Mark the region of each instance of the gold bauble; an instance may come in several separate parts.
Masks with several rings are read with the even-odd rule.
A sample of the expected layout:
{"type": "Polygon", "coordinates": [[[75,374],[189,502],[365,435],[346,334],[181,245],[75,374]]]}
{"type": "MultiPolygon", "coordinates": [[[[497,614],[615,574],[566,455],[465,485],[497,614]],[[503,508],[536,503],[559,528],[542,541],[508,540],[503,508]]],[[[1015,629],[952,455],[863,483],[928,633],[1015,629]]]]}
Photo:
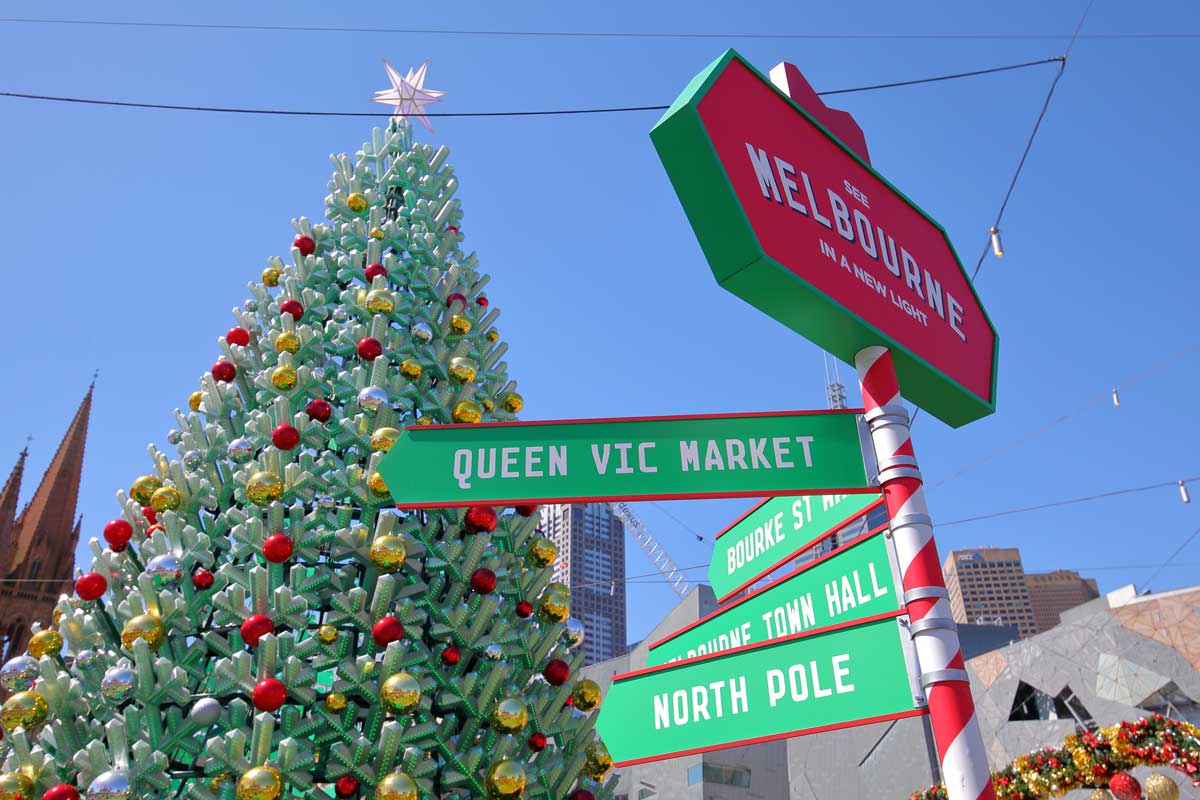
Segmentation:
{"type": "Polygon", "coordinates": [[[57,627],[60,623],[64,615],[62,609],[56,607],[52,613],[52,624],[57,627]]]}
{"type": "Polygon", "coordinates": [[[492,329],[486,332],[485,336],[486,340],[490,343],[494,343],[498,341],[499,337],[498,330],[492,329]]]}
{"type": "Polygon", "coordinates": [[[295,353],[300,349],[301,345],[300,337],[296,333],[289,331],[283,331],[276,337],[274,345],[277,352],[284,352],[295,353]]]}
{"type": "Polygon", "coordinates": [[[528,721],[528,710],[526,704],[518,697],[509,697],[500,701],[493,710],[491,717],[492,727],[503,734],[512,734],[517,733],[524,729],[528,721]]]}
{"type": "Polygon", "coordinates": [[[0,800],[33,800],[34,783],[30,778],[23,774],[15,772],[0,773],[0,800]]]}
{"type": "Polygon", "coordinates": [[[250,769],[238,779],[235,792],[237,800],[277,800],[282,794],[283,787],[282,780],[279,770],[270,766],[258,766],[250,769]]]}
{"type": "Polygon", "coordinates": [[[380,689],[380,699],[389,710],[399,713],[408,712],[417,706],[421,697],[421,688],[417,679],[407,672],[398,672],[386,679],[380,689]]]}
{"type": "Polygon", "coordinates": [[[36,659],[46,655],[56,655],[61,652],[64,640],[58,631],[49,629],[38,632],[31,637],[27,647],[28,654],[36,659]]]}
{"type": "Polygon", "coordinates": [[[565,593],[546,591],[540,598],[537,611],[539,618],[546,622],[557,623],[563,622],[570,617],[570,601],[569,594],[565,593]]]}
{"type": "Polygon", "coordinates": [[[519,394],[515,392],[510,392],[503,397],[502,404],[505,411],[515,414],[521,411],[524,404],[523,397],[519,394]]]}
{"type": "Polygon", "coordinates": [[[278,366],[271,372],[271,382],[274,387],[282,391],[288,391],[292,389],[297,385],[298,379],[298,375],[297,371],[294,367],[286,366],[278,366]]]}
{"type": "Polygon", "coordinates": [[[366,210],[369,204],[367,197],[363,194],[359,192],[353,192],[347,198],[347,207],[354,213],[360,213],[366,210]]]}
{"type": "Polygon", "coordinates": [[[451,379],[460,384],[469,383],[475,380],[477,373],[477,365],[470,359],[463,357],[455,357],[451,359],[448,373],[451,379]]]}
{"type": "Polygon", "coordinates": [[[346,696],[339,692],[332,692],[326,696],[325,703],[328,708],[335,711],[339,711],[345,708],[348,702],[346,696]]]}
{"type": "Polygon", "coordinates": [[[379,472],[373,472],[369,477],[367,483],[369,488],[373,494],[379,497],[385,497],[390,493],[384,480],[379,472]]]}
{"type": "Polygon", "coordinates": [[[6,730],[11,732],[18,727],[33,728],[45,722],[49,714],[49,706],[44,697],[36,691],[27,690],[15,693],[5,701],[0,709],[0,724],[6,730]]]}
{"type": "Polygon", "coordinates": [[[121,632],[121,640],[124,647],[131,650],[138,639],[144,639],[149,646],[151,650],[157,650],[163,643],[165,636],[165,630],[162,621],[156,616],[147,613],[134,616],[125,623],[121,632]]]}
{"type": "Polygon", "coordinates": [[[263,270],[261,275],[263,283],[269,287],[274,287],[278,286],[281,272],[278,268],[272,267],[268,267],[263,270]]]}
{"type": "Polygon", "coordinates": [[[1143,790],[1148,800],[1178,800],[1180,794],[1178,784],[1166,774],[1156,773],[1147,777],[1143,784],[1143,790]]]}
{"type": "Polygon", "coordinates": [[[369,557],[372,564],[377,568],[385,572],[394,572],[400,569],[405,563],[407,551],[404,539],[400,536],[388,534],[389,535],[378,536],[372,541],[369,551],[369,557]]]}
{"type": "Polygon", "coordinates": [[[526,777],[524,769],[517,761],[505,759],[494,764],[488,771],[486,782],[489,794],[493,800],[515,800],[523,795],[526,784],[526,777]]]}
{"type": "Polygon", "coordinates": [[[401,435],[399,430],[393,427],[382,427],[375,430],[372,434],[370,440],[370,450],[375,451],[388,452],[401,435]]]}
{"type": "Polygon", "coordinates": [[[552,565],[556,561],[558,550],[557,545],[551,540],[545,537],[537,536],[532,539],[527,549],[527,557],[530,564],[535,567],[542,568],[552,565]]]}
{"type": "Polygon", "coordinates": [[[372,661],[368,661],[363,665],[362,670],[362,674],[365,676],[370,674],[374,671],[376,664],[372,661]]]}
{"type": "Polygon", "coordinates": [[[585,746],[585,753],[586,759],[583,770],[590,778],[596,781],[602,781],[612,768],[613,760],[604,744],[598,741],[594,741],[585,746]]]}
{"type": "Polygon", "coordinates": [[[433,424],[431,418],[426,416],[417,418],[415,422],[416,426],[428,426],[433,424]]]}
{"type": "Polygon", "coordinates": [[[493,411],[495,403],[489,398],[485,397],[481,398],[480,402],[484,410],[488,412],[493,411]]]}
{"type": "Polygon", "coordinates": [[[468,400],[464,400],[457,403],[453,408],[452,417],[455,423],[477,423],[481,421],[482,417],[482,411],[478,404],[468,400]]]}
{"type": "Polygon", "coordinates": [[[265,470],[255,472],[250,476],[246,486],[247,497],[256,505],[265,506],[282,498],[284,488],[282,480],[275,472],[265,470]]]}
{"type": "Polygon", "coordinates": [[[209,787],[214,793],[218,792],[223,785],[231,780],[231,776],[227,773],[220,773],[211,777],[208,782],[209,787]]]}
{"type": "Polygon", "coordinates": [[[374,796],[375,800],[418,800],[419,794],[417,784],[408,774],[401,772],[392,772],[383,776],[375,790],[374,796]]]}
{"type": "Polygon", "coordinates": [[[320,626],[316,633],[316,637],[321,643],[330,644],[337,640],[338,632],[334,626],[325,624],[320,626]]]}
{"type": "Polygon", "coordinates": [[[1090,800],[1113,800],[1113,796],[1106,788],[1095,788],[1090,795],[1090,800]]]}
{"type": "Polygon", "coordinates": [[[178,509],[182,501],[182,494],[177,488],[170,486],[163,486],[155,491],[152,495],[150,505],[157,512],[161,512],[178,509]]]}
{"type": "Polygon", "coordinates": [[[188,400],[188,405],[191,410],[195,412],[200,412],[203,398],[203,395],[201,391],[197,390],[190,394],[188,400]]]}
{"type": "Polygon", "coordinates": [[[396,306],[392,295],[387,289],[373,289],[366,294],[365,306],[368,312],[375,314],[391,314],[396,306]]]}
{"type": "Polygon", "coordinates": [[[130,496],[142,506],[146,506],[150,504],[154,492],[162,486],[162,482],[158,477],[150,475],[145,475],[137,478],[131,485],[130,496]]]}
{"type": "Polygon", "coordinates": [[[452,334],[460,335],[464,335],[470,332],[471,328],[471,323],[468,317],[460,313],[455,313],[450,316],[449,326],[452,334]]]}
{"type": "Polygon", "coordinates": [[[569,595],[570,591],[569,587],[563,583],[559,582],[549,582],[543,590],[544,594],[552,593],[569,595]]]}
{"type": "Polygon", "coordinates": [[[590,711],[599,706],[601,699],[601,691],[597,682],[585,678],[576,683],[571,695],[576,709],[585,712],[590,711]]]}
{"type": "Polygon", "coordinates": [[[410,358],[406,358],[399,364],[399,370],[402,376],[410,380],[416,380],[420,378],[423,373],[423,367],[417,360],[410,358]]]}
{"type": "Polygon", "coordinates": [[[369,231],[369,236],[374,239],[383,239],[385,235],[381,229],[377,228],[374,228],[369,231]]]}

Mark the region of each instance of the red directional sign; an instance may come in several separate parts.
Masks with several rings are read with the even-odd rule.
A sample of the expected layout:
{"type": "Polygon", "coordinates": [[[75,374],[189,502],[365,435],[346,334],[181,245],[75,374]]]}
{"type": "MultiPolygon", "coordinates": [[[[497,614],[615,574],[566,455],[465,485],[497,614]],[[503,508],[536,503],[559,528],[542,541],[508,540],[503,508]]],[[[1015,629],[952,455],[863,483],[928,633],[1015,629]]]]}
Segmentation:
{"type": "Polygon", "coordinates": [[[719,284],[850,364],[856,352],[872,344],[890,347],[905,396],[948,424],[959,426],[994,411],[998,338],[943,228],[732,49],[695,77],[650,134],[719,284]]]}

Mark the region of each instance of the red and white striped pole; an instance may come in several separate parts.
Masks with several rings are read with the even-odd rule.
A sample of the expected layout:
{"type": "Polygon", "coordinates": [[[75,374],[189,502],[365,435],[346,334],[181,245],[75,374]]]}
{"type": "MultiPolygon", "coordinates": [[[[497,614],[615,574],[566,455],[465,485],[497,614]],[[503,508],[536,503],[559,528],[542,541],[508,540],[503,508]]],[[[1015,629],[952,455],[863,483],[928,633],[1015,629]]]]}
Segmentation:
{"type": "Polygon", "coordinates": [[[910,436],[909,419],[902,402],[891,354],[885,347],[869,347],[857,352],[855,360],[871,435],[901,574],[910,631],[918,658],[943,779],[950,800],[994,800],[995,795],[956,628],[953,621],[919,471],[910,436]]]}

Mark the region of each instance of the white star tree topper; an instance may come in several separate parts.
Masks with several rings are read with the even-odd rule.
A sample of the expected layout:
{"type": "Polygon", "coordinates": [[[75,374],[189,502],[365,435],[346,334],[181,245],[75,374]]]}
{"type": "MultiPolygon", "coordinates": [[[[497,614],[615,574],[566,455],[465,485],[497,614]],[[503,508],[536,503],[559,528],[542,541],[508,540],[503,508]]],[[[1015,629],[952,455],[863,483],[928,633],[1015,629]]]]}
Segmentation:
{"type": "Polygon", "coordinates": [[[373,102],[392,105],[394,109],[393,116],[400,119],[414,117],[418,118],[431,132],[433,129],[425,114],[424,107],[429,104],[437,102],[444,96],[446,92],[423,88],[428,66],[427,58],[417,70],[410,69],[404,77],[385,60],[385,67],[392,85],[392,89],[376,91],[373,102]]]}

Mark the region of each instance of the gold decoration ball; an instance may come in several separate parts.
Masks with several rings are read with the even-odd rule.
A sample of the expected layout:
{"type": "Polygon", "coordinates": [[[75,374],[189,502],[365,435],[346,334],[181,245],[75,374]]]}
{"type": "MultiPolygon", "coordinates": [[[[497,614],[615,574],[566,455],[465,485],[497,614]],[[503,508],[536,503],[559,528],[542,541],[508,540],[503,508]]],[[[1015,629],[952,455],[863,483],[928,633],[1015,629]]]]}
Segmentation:
{"type": "Polygon", "coordinates": [[[321,625],[316,632],[316,637],[320,643],[330,644],[337,640],[338,633],[337,629],[331,625],[321,625]]]}
{"type": "Polygon", "coordinates": [[[1143,783],[1143,789],[1148,800],[1178,800],[1180,794],[1178,784],[1169,776],[1158,772],[1149,776],[1143,783]]]}
{"type": "Polygon", "coordinates": [[[33,794],[34,784],[30,778],[20,773],[10,772],[0,774],[0,800],[33,800],[33,794]]]}
{"type": "Polygon", "coordinates": [[[574,687],[571,695],[574,703],[574,707],[583,712],[591,711],[600,705],[601,697],[601,691],[599,685],[591,679],[582,679],[574,687]]]}
{"type": "Polygon", "coordinates": [[[530,564],[535,567],[540,568],[548,567],[554,563],[557,557],[558,551],[557,545],[549,538],[538,536],[531,541],[527,549],[527,557],[530,564]]]}
{"type": "Polygon", "coordinates": [[[457,403],[454,407],[452,413],[452,417],[455,423],[465,424],[471,424],[480,422],[482,418],[482,411],[478,404],[468,400],[464,400],[457,403]]]}
{"type": "Polygon", "coordinates": [[[1095,788],[1090,795],[1090,800],[1113,800],[1113,796],[1107,789],[1101,788],[1095,788]]]}
{"type": "Polygon", "coordinates": [[[252,473],[246,485],[247,496],[255,505],[264,506],[280,499],[283,494],[283,481],[275,472],[263,470],[252,473]]]}
{"type": "Polygon", "coordinates": [[[275,338],[275,349],[279,352],[284,352],[295,353],[300,349],[301,343],[300,337],[296,333],[289,331],[283,331],[275,338]]]}
{"type": "Polygon", "coordinates": [[[493,411],[495,403],[489,398],[485,397],[481,398],[480,402],[484,410],[488,412],[493,411]]]}
{"type": "Polygon", "coordinates": [[[274,387],[282,391],[288,391],[292,389],[297,385],[298,379],[298,375],[297,371],[294,367],[286,366],[278,366],[271,372],[271,382],[274,387]]]}
{"type": "Polygon", "coordinates": [[[400,431],[393,427],[381,427],[373,432],[370,439],[370,450],[375,451],[388,452],[396,442],[400,436],[400,431]]]}
{"type": "Polygon", "coordinates": [[[282,794],[283,787],[280,773],[276,768],[269,766],[258,766],[250,769],[238,779],[235,792],[237,800],[277,800],[282,794]]]}
{"type": "Polygon", "coordinates": [[[278,286],[281,274],[280,270],[274,267],[268,267],[262,271],[261,277],[264,284],[269,287],[274,287],[278,286]]]}
{"type": "Polygon", "coordinates": [[[492,329],[487,331],[485,335],[486,340],[490,343],[496,343],[499,338],[498,330],[492,329]]]}
{"type": "Polygon", "coordinates": [[[492,726],[498,731],[505,734],[515,734],[524,729],[528,721],[528,710],[525,703],[517,697],[509,697],[500,701],[492,712],[491,719],[492,726]]]}
{"type": "Polygon", "coordinates": [[[505,411],[515,414],[522,410],[524,403],[523,397],[519,394],[514,392],[510,392],[503,397],[502,404],[505,411]]]}
{"type": "Polygon", "coordinates": [[[49,630],[40,631],[32,636],[27,647],[29,655],[35,658],[40,658],[45,655],[57,655],[62,651],[63,639],[59,631],[49,630]]]}
{"type": "Polygon", "coordinates": [[[477,365],[470,359],[463,357],[455,357],[451,359],[448,373],[451,379],[460,384],[469,383],[475,380],[477,373],[477,365]]]}
{"type": "Polygon", "coordinates": [[[343,694],[338,692],[334,692],[327,695],[325,699],[325,703],[328,708],[335,711],[343,710],[347,704],[347,697],[343,694]]]}
{"type": "Polygon", "coordinates": [[[376,788],[374,795],[375,800],[418,800],[419,796],[418,788],[414,780],[404,772],[393,772],[383,776],[376,788]]]}
{"type": "Polygon", "coordinates": [[[182,495],[179,490],[174,487],[168,486],[163,486],[155,491],[152,495],[150,505],[157,512],[161,512],[178,509],[182,501],[182,495]]]}
{"type": "Polygon", "coordinates": [[[543,594],[553,593],[570,595],[570,591],[569,587],[563,583],[559,582],[549,582],[543,591],[543,594]]]}
{"type": "Polygon", "coordinates": [[[402,713],[407,712],[415,708],[420,701],[421,693],[421,688],[416,678],[406,672],[400,672],[392,675],[384,681],[380,691],[380,697],[385,706],[393,712],[402,713]]]}
{"type": "Polygon", "coordinates": [[[385,497],[390,493],[384,480],[379,472],[373,472],[369,477],[367,482],[369,488],[373,494],[379,497],[385,497]]]}
{"type": "Polygon", "coordinates": [[[472,326],[468,317],[460,313],[455,313],[451,315],[449,323],[451,334],[464,335],[470,332],[472,326]]]}
{"type": "Polygon", "coordinates": [[[347,207],[354,213],[361,213],[367,209],[369,204],[367,197],[363,194],[359,192],[353,192],[347,198],[347,207]]]}
{"type": "Polygon", "coordinates": [[[121,633],[121,640],[124,647],[131,650],[138,639],[144,639],[149,646],[151,650],[157,650],[163,643],[165,636],[165,631],[163,623],[158,617],[151,614],[142,614],[133,617],[124,624],[121,633]]]}
{"type": "Polygon", "coordinates": [[[418,426],[428,426],[433,424],[431,418],[426,416],[427,417],[420,417],[416,420],[415,424],[418,426]]]}
{"type": "Polygon", "coordinates": [[[220,773],[211,777],[208,782],[209,787],[214,793],[219,791],[223,785],[231,780],[231,776],[227,773],[220,773]]]}
{"type": "Polygon", "coordinates": [[[142,506],[146,506],[150,504],[154,492],[162,486],[161,480],[155,476],[150,475],[146,475],[138,478],[132,483],[130,491],[130,496],[142,506]]]}
{"type": "Polygon", "coordinates": [[[400,536],[388,534],[376,537],[371,544],[369,551],[369,557],[372,564],[377,568],[385,572],[394,572],[400,569],[405,563],[407,552],[405,542],[400,536]]]}
{"type": "Polygon", "coordinates": [[[201,391],[197,390],[190,394],[188,400],[188,405],[191,410],[195,412],[200,412],[203,398],[203,395],[201,391]]]}
{"type": "Polygon", "coordinates": [[[488,770],[486,782],[490,797],[494,800],[515,800],[523,795],[526,785],[526,775],[524,769],[518,762],[506,759],[497,762],[488,770]]]}
{"type": "Polygon", "coordinates": [[[40,725],[45,722],[49,714],[49,707],[47,702],[41,694],[35,691],[28,690],[15,693],[5,701],[0,709],[0,723],[6,731],[12,731],[19,727],[32,728],[40,725]]]}
{"type": "Polygon", "coordinates": [[[570,600],[568,594],[556,592],[544,592],[539,601],[537,610],[539,618],[546,622],[557,623],[564,622],[570,615],[570,600]]]}
{"type": "Polygon", "coordinates": [[[383,230],[378,228],[374,228],[370,230],[369,235],[371,238],[379,240],[384,238],[385,234],[383,230]]]}
{"type": "Polygon", "coordinates": [[[364,676],[369,675],[374,671],[376,665],[374,661],[369,661],[364,664],[362,668],[362,673],[364,676]]]}
{"type": "Polygon", "coordinates": [[[367,293],[365,304],[367,311],[373,314],[388,314],[392,313],[395,307],[395,303],[391,293],[385,289],[373,289],[367,293]]]}
{"type": "Polygon", "coordinates": [[[602,742],[594,741],[585,747],[585,755],[586,759],[583,770],[587,776],[596,781],[602,781],[613,766],[613,759],[602,742]]]}
{"type": "Polygon", "coordinates": [[[399,364],[399,370],[402,376],[409,380],[416,380],[420,378],[423,373],[423,367],[419,362],[411,358],[406,358],[399,364]]]}

